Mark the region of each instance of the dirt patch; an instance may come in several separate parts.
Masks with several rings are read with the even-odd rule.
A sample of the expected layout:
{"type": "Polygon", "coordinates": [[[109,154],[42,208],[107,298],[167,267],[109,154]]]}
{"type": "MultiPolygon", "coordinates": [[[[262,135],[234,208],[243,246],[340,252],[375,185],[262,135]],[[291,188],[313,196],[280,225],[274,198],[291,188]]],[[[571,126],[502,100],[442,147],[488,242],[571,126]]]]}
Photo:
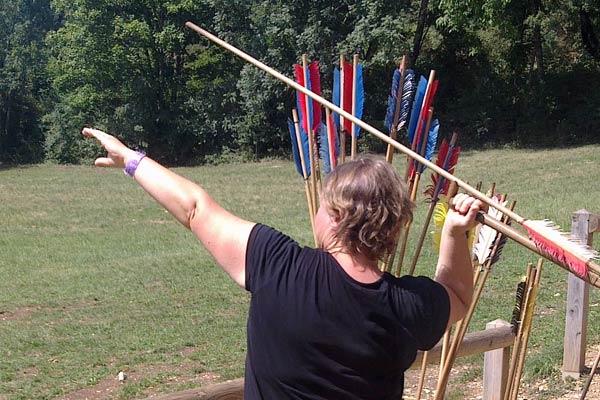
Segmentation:
{"type": "MultiPolygon", "coordinates": [[[[148,397],[169,391],[169,387],[173,387],[173,391],[179,390],[183,384],[191,384],[196,387],[206,386],[220,381],[220,376],[210,372],[198,372],[204,370],[204,365],[199,361],[185,360],[176,364],[137,365],[122,371],[121,378],[118,371],[114,376],[107,377],[89,386],[57,398],[61,400],[107,400],[118,398],[124,389],[129,385],[141,383],[155,382],[160,385],[160,389],[150,385],[144,389],[144,394],[148,397]]],[[[185,357],[195,352],[193,348],[185,348],[178,353],[185,357]]]]}
{"type": "Polygon", "coordinates": [[[40,307],[21,307],[11,311],[7,310],[0,310],[0,321],[5,322],[12,321],[16,321],[29,318],[32,314],[40,310],[40,307]]]}

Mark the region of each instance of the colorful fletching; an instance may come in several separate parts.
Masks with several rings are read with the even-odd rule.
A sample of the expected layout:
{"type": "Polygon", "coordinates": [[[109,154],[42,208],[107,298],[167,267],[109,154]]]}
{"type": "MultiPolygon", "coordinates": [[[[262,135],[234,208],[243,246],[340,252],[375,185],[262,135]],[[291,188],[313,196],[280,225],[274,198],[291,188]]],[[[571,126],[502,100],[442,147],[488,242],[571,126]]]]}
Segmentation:
{"type": "MultiPolygon", "coordinates": [[[[439,150],[436,163],[438,166],[452,174],[453,174],[458,160],[461,148],[457,146],[450,144],[444,139],[441,144],[439,150]]],[[[437,201],[439,196],[447,194],[449,186],[449,182],[445,178],[441,177],[436,173],[431,174],[432,183],[426,190],[424,193],[426,196],[430,197],[432,201],[437,201]]]]}
{"type": "MultiPolygon", "coordinates": [[[[362,119],[363,110],[364,106],[364,88],[363,69],[363,65],[359,63],[356,69],[356,73],[354,77],[355,103],[354,109],[352,113],[357,119],[362,119]]],[[[360,126],[356,125],[354,127],[354,134],[355,138],[358,138],[360,130],[360,126]]]]}
{"type": "MultiPolygon", "coordinates": [[[[440,125],[438,120],[436,118],[431,124],[429,133],[427,139],[426,147],[424,153],[424,157],[430,162],[432,158],[436,147],[439,130],[440,125]]],[[[420,172],[422,173],[426,167],[423,165],[420,172]]]]}
{"type": "Polygon", "coordinates": [[[399,68],[394,71],[392,82],[392,85],[390,94],[388,97],[388,104],[385,117],[384,124],[387,129],[391,133],[396,108],[399,85],[401,76],[401,72],[399,68]]]}
{"type": "Polygon", "coordinates": [[[414,138],[419,118],[419,116],[422,106],[427,86],[427,79],[421,75],[416,91],[409,122],[408,133],[407,131],[409,143],[413,143],[414,138]]]}
{"type": "Polygon", "coordinates": [[[416,89],[414,72],[410,69],[406,71],[404,81],[404,85],[402,93],[400,109],[400,117],[399,115],[397,130],[402,129],[408,119],[408,117],[410,110],[411,101],[414,95],[416,89]]]}
{"type": "MultiPolygon", "coordinates": [[[[400,112],[397,124],[397,131],[401,129],[407,121],[410,108],[410,102],[416,89],[414,81],[414,72],[410,69],[406,71],[401,96],[400,112]]],[[[385,126],[391,134],[398,98],[397,100],[399,86],[399,82],[401,77],[401,73],[400,69],[396,69],[394,72],[390,94],[388,97],[388,105],[384,122],[385,126]]]]}
{"type": "Polygon", "coordinates": [[[339,147],[340,145],[336,127],[332,120],[332,116],[330,116],[330,123],[327,125],[321,123],[318,129],[319,145],[320,145],[319,152],[324,167],[325,173],[330,173],[337,165],[337,159],[339,155],[339,147]]]}
{"type": "Polygon", "coordinates": [[[298,144],[298,139],[296,134],[296,130],[294,122],[288,118],[288,127],[290,134],[290,138],[292,146],[292,152],[297,171],[298,173],[305,178],[309,177],[311,172],[310,164],[308,156],[309,154],[309,150],[308,137],[305,131],[300,127],[300,139],[302,143],[302,156],[301,158],[300,152],[300,148],[298,144]],[[304,165],[307,173],[306,177],[304,175],[302,164],[302,158],[304,159],[304,165]]]}
{"type": "MultiPolygon", "coordinates": [[[[496,248],[496,243],[501,234],[494,229],[486,225],[482,225],[479,229],[476,243],[473,249],[473,255],[477,258],[479,265],[483,265],[487,263],[491,264],[490,259],[497,261],[499,257],[495,257],[495,253],[496,253],[500,244],[496,248]]],[[[502,221],[503,217],[503,213],[493,207],[489,207],[487,213],[488,217],[492,218],[498,221],[502,221]]],[[[494,201],[500,203],[500,197],[498,196],[493,197],[494,201]]],[[[501,206],[506,206],[507,202],[505,201],[501,206]]]]}
{"type": "MultiPolygon", "coordinates": [[[[343,73],[343,83],[340,82],[342,74],[338,68],[334,69],[333,93],[332,95],[333,103],[344,110],[360,119],[362,117],[362,113],[364,102],[364,85],[362,75],[362,64],[358,64],[357,73],[357,79],[355,83],[354,78],[353,65],[344,60],[343,73]],[[357,87],[356,102],[355,110],[352,110],[352,92],[354,83],[357,87]],[[342,96],[342,88],[343,90],[343,99],[342,96]]],[[[340,129],[340,116],[334,112],[333,116],[335,124],[340,131],[344,131],[349,134],[352,130],[352,122],[344,118],[344,124],[342,129],[340,129]]],[[[358,134],[359,127],[355,126],[355,134],[358,134]]]]}
{"type": "MultiPolygon", "coordinates": [[[[306,98],[307,96],[299,91],[296,91],[296,99],[299,116],[303,123],[302,127],[306,132],[311,131],[311,132],[315,131],[321,122],[321,105],[315,100],[309,98],[308,105],[308,113],[311,125],[311,129],[308,129],[306,124],[307,122],[307,103],[306,98]]],[[[314,60],[307,69],[306,74],[308,79],[305,85],[305,73],[304,69],[301,65],[297,64],[294,65],[295,74],[297,83],[305,87],[320,96],[321,92],[320,76],[318,62],[314,60]]]]}
{"type": "MultiPolygon", "coordinates": [[[[337,66],[334,70],[333,83],[332,101],[336,106],[340,107],[341,102],[341,98],[340,85],[341,73],[337,66]]],[[[332,113],[333,120],[339,131],[340,128],[340,116],[336,113],[332,113]]]]}

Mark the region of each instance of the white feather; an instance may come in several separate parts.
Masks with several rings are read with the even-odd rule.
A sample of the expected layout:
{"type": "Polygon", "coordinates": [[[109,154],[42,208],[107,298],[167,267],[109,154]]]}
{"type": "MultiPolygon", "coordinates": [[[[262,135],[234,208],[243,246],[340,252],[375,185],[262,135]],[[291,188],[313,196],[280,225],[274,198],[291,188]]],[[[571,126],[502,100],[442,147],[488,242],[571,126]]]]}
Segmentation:
{"type": "MultiPolygon", "coordinates": [[[[486,225],[482,225],[479,229],[477,241],[473,249],[473,253],[477,258],[479,265],[483,265],[490,256],[494,242],[498,234],[498,232],[492,228],[486,225]]],[[[492,218],[501,221],[503,217],[503,213],[493,207],[489,207],[487,215],[492,218]]],[[[506,201],[501,205],[505,207],[507,203],[506,201]]]]}

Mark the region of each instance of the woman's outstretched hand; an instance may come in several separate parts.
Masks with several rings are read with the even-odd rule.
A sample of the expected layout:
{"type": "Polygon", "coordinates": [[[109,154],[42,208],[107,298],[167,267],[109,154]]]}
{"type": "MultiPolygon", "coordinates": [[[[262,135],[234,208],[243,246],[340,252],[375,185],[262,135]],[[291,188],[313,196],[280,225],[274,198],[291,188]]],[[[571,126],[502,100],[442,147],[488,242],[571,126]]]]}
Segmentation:
{"type": "Polygon", "coordinates": [[[107,151],[107,157],[100,157],[95,160],[95,165],[101,167],[124,168],[128,160],[135,155],[135,152],[126,146],[116,138],[102,131],[91,128],[85,128],[81,131],[84,136],[97,139],[102,147],[107,151]]]}

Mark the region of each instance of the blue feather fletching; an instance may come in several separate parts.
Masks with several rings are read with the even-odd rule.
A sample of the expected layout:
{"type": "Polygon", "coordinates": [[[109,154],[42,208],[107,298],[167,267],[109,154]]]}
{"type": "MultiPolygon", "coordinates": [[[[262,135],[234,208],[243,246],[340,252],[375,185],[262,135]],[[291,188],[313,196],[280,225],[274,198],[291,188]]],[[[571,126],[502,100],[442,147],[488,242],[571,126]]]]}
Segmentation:
{"type": "MultiPolygon", "coordinates": [[[[355,80],[356,101],[355,105],[354,116],[359,119],[363,119],[362,118],[364,103],[364,90],[363,67],[362,63],[357,65],[355,80]]],[[[355,138],[358,138],[360,129],[359,125],[355,125],[354,132],[355,138]]]]}
{"type": "MultiPolygon", "coordinates": [[[[437,142],[439,131],[439,121],[436,119],[432,121],[429,132],[425,151],[424,156],[428,161],[431,161],[437,142]]],[[[421,166],[421,174],[424,170],[426,166],[421,166]]]]}
{"type": "Polygon", "coordinates": [[[408,139],[411,144],[413,141],[417,125],[427,86],[427,80],[425,77],[421,76],[417,87],[412,109],[409,122],[408,133],[408,139]]]}
{"type": "Polygon", "coordinates": [[[321,123],[318,128],[317,131],[318,136],[320,145],[319,153],[324,166],[324,169],[327,174],[331,172],[331,167],[329,147],[329,142],[327,128],[325,124],[321,123]]]}
{"type": "Polygon", "coordinates": [[[394,116],[396,107],[398,90],[401,73],[399,69],[396,69],[393,75],[391,91],[388,97],[388,104],[385,117],[384,124],[387,129],[391,134],[394,116]]]}
{"type": "MultiPolygon", "coordinates": [[[[341,103],[340,98],[340,71],[337,67],[334,69],[333,88],[332,99],[334,104],[339,107],[341,103]]],[[[339,131],[340,123],[340,115],[334,112],[333,115],[333,119],[336,126],[339,131]]]]}
{"type": "MultiPolygon", "coordinates": [[[[289,128],[293,156],[297,171],[302,177],[303,175],[302,165],[299,148],[296,135],[296,131],[294,122],[288,118],[288,130],[289,128]]],[[[299,126],[300,130],[300,135],[302,144],[302,148],[303,156],[305,160],[305,166],[307,173],[307,177],[310,176],[311,171],[310,168],[309,155],[308,151],[309,147],[308,142],[308,137],[306,133],[302,128],[302,124],[300,122],[299,126]]]]}
{"type": "Polygon", "coordinates": [[[410,103],[414,94],[416,89],[414,71],[409,69],[405,72],[404,84],[401,98],[400,113],[397,130],[401,129],[407,121],[410,110],[410,103]]]}

